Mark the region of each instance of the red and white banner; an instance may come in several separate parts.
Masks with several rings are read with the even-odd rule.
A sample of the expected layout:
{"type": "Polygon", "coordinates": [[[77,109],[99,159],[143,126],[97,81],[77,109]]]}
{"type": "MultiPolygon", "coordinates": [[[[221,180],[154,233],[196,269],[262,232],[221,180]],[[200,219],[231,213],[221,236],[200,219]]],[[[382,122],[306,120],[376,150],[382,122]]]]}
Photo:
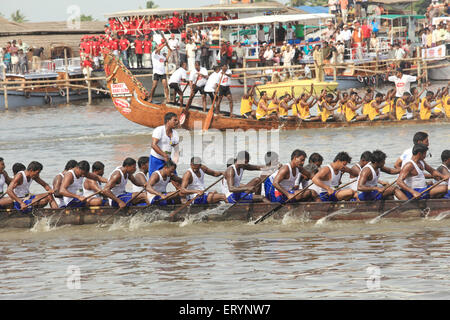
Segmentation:
{"type": "Polygon", "coordinates": [[[122,96],[131,96],[131,94],[128,88],[125,83],[119,83],[115,84],[112,84],[111,87],[111,92],[113,97],[122,96]]]}
{"type": "Polygon", "coordinates": [[[444,45],[439,45],[441,46],[431,47],[433,48],[422,49],[422,57],[426,59],[441,59],[445,57],[446,55],[446,46],[444,45]]]}
{"type": "Polygon", "coordinates": [[[130,103],[127,100],[123,99],[115,99],[113,100],[115,105],[119,111],[125,114],[127,114],[131,113],[130,103]]]}

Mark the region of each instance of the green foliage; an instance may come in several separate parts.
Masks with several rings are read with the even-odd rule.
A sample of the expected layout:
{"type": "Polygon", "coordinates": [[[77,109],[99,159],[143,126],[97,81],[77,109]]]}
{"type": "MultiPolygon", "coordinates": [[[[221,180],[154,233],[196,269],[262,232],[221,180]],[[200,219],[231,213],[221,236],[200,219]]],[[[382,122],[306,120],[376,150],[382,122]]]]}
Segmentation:
{"type": "Polygon", "coordinates": [[[304,5],[309,6],[323,6],[327,4],[329,2],[326,0],[291,0],[290,2],[291,6],[295,7],[304,5]]]}
{"type": "Polygon", "coordinates": [[[17,11],[11,14],[11,20],[17,23],[23,23],[28,21],[25,16],[19,11],[21,10],[17,10],[17,11]]]}
{"type": "Polygon", "coordinates": [[[146,4],[146,8],[148,9],[152,9],[157,8],[160,6],[155,3],[156,2],[151,1],[147,1],[146,4]]]}
{"type": "Polygon", "coordinates": [[[80,21],[95,21],[95,19],[91,16],[93,15],[88,15],[82,14],[80,17],[80,21]]]}
{"type": "Polygon", "coordinates": [[[421,0],[414,2],[413,7],[415,12],[417,12],[417,14],[422,14],[422,15],[426,13],[427,7],[431,4],[431,0],[421,0]]]}

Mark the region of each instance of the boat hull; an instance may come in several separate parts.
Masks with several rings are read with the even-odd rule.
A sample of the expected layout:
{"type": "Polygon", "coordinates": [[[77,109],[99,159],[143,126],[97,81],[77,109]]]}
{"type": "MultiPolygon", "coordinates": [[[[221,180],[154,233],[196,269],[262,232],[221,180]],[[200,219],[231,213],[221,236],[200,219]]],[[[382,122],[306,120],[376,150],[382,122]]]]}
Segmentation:
{"type": "MultiPolygon", "coordinates": [[[[169,206],[165,207],[151,206],[146,208],[138,207],[132,207],[124,209],[112,216],[116,212],[116,208],[106,207],[63,209],[36,209],[33,215],[21,213],[13,209],[0,211],[0,228],[32,228],[39,219],[48,218],[52,225],[85,225],[103,223],[113,223],[115,217],[130,218],[141,214],[145,221],[171,221],[175,222],[182,221],[187,217],[204,221],[213,221],[217,222],[228,221],[255,221],[273,208],[279,204],[271,204],[255,203],[253,204],[238,204],[227,210],[232,205],[194,205],[178,213],[172,221],[168,215],[181,206],[169,206]],[[205,209],[212,213],[204,216],[205,209]],[[212,211],[215,207],[216,212],[212,211]]],[[[283,219],[287,215],[292,218],[298,219],[305,222],[318,220],[328,216],[330,221],[336,220],[343,221],[359,221],[370,220],[402,203],[401,201],[390,201],[358,202],[320,203],[298,203],[286,205],[270,218],[277,220],[283,219]]],[[[449,200],[441,199],[413,201],[387,215],[382,219],[398,219],[403,220],[427,218],[431,219],[446,218],[450,208],[449,200]]]]}

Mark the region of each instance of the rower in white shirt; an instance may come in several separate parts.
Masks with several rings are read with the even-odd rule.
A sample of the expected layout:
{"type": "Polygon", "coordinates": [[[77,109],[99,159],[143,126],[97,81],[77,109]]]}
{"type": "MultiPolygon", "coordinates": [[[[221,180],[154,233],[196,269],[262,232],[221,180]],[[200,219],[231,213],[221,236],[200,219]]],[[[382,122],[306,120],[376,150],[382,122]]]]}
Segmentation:
{"type": "Polygon", "coordinates": [[[180,87],[181,81],[186,81],[187,77],[187,66],[186,62],[182,62],[181,67],[179,68],[173,73],[169,79],[169,87],[174,90],[173,99],[175,99],[171,102],[174,104],[176,103],[176,95],[178,94],[180,98],[180,106],[183,107],[183,92],[180,87]]]}
{"type": "Polygon", "coordinates": [[[208,72],[205,67],[201,67],[199,61],[195,62],[195,70],[190,73],[189,83],[191,92],[189,99],[185,108],[189,108],[195,95],[196,95],[199,91],[202,97],[203,111],[206,112],[206,96],[205,87],[207,83],[208,77],[208,72]]]}
{"type": "MultiPolygon", "coordinates": [[[[397,160],[394,166],[396,168],[400,168],[404,165],[403,164],[410,160],[412,157],[412,151],[413,147],[406,149],[402,154],[397,160]]],[[[416,132],[413,138],[413,145],[420,144],[422,144],[428,147],[429,147],[429,137],[427,133],[423,132],[416,132]]]]}

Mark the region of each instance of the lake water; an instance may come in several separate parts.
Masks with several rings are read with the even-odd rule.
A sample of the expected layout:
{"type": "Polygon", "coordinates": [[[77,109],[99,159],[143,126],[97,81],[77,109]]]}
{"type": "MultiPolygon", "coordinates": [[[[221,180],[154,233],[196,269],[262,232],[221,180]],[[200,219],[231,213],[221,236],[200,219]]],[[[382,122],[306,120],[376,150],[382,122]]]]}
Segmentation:
{"type": "MultiPolygon", "coordinates": [[[[278,221],[269,220],[256,226],[240,222],[207,223],[191,221],[180,223],[153,223],[136,218],[130,222],[117,221],[111,228],[101,229],[91,226],[49,228],[44,222],[30,230],[0,229],[0,256],[2,271],[0,275],[0,299],[27,299],[326,299],[450,299],[450,220],[383,221],[374,225],[358,222],[330,221],[321,226],[293,219],[278,221]],[[80,274],[80,288],[70,282],[80,274]]],[[[152,129],[133,124],[124,118],[106,100],[95,106],[79,105],[22,109],[18,111],[0,112],[0,157],[4,158],[9,173],[14,162],[28,163],[34,159],[45,165],[41,177],[49,183],[69,159],[95,161],[100,160],[106,164],[106,176],[128,156],[136,158],[149,154],[152,129]]],[[[392,165],[405,148],[411,147],[413,133],[424,130],[430,134],[430,165],[439,166],[441,151],[449,148],[450,132],[448,124],[388,127],[372,127],[344,129],[321,129],[266,133],[279,142],[278,149],[282,162],[289,161],[291,151],[299,147],[308,153],[319,152],[325,157],[324,165],[329,163],[339,151],[348,151],[356,163],[362,151],[380,149],[388,154],[387,164],[392,165]]],[[[253,144],[240,135],[235,142],[239,147],[253,144]]],[[[264,153],[261,148],[251,154],[256,163],[264,153]]],[[[224,164],[212,161],[208,165],[215,169],[224,170],[224,164]]],[[[182,161],[177,172],[185,173],[188,165],[182,161]]],[[[244,181],[248,181],[257,174],[244,173],[244,181]]],[[[234,150],[224,150],[224,159],[234,154],[234,150]]],[[[216,139],[212,144],[213,148],[223,149],[216,139]]],[[[41,188],[33,184],[32,191],[41,192],[41,188]]],[[[206,185],[212,183],[216,178],[206,178],[206,185]]],[[[383,176],[384,180],[392,181],[393,177],[383,176]]]]}

